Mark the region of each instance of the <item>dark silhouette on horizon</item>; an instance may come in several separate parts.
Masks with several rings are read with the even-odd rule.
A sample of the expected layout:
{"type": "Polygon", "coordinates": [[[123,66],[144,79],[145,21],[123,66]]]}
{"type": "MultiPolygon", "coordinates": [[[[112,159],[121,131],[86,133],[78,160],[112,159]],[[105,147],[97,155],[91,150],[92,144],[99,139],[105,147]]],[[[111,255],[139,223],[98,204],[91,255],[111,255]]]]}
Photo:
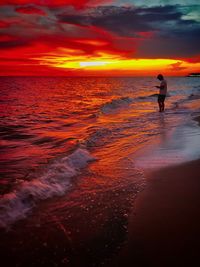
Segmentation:
{"type": "Polygon", "coordinates": [[[185,77],[200,77],[200,72],[196,72],[198,73],[190,73],[185,77]]]}

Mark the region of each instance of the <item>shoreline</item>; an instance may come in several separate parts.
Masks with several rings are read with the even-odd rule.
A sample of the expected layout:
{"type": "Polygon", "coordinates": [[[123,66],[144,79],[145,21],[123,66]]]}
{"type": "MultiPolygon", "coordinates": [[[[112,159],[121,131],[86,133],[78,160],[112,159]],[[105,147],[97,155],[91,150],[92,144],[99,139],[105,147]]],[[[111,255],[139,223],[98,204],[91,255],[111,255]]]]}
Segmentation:
{"type": "MultiPolygon", "coordinates": [[[[151,266],[155,267],[182,266],[195,266],[200,264],[199,254],[200,246],[199,242],[200,238],[200,213],[199,209],[200,203],[200,159],[198,159],[178,164],[151,170],[146,173],[147,183],[143,191],[139,193],[134,203],[132,211],[129,218],[127,239],[124,246],[118,254],[105,266],[112,267],[133,266],[142,267],[151,266]]],[[[200,124],[200,116],[192,118],[200,124]]]]}

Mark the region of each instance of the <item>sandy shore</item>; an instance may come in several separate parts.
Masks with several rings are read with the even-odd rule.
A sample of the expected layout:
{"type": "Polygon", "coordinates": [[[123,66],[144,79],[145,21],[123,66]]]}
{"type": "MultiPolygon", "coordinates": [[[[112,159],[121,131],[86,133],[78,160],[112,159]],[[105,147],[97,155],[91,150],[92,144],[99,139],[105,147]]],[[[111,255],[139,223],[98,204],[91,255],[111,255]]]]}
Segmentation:
{"type": "Polygon", "coordinates": [[[200,248],[200,160],[199,160],[173,167],[163,169],[150,174],[148,179],[147,186],[143,192],[139,194],[136,200],[129,223],[128,232],[128,239],[124,247],[116,258],[108,264],[111,266],[199,266],[200,262],[199,254],[200,248]]]}
{"type": "MultiPolygon", "coordinates": [[[[198,266],[200,262],[199,256],[200,246],[200,159],[194,161],[153,171],[147,175],[147,184],[144,190],[134,197],[136,188],[131,184],[132,176],[124,186],[114,190],[103,190],[91,197],[91,192],[85,195],[80,189],[83,182],[95,178],[86,172],[86,177],[77,180],[77,189],[63,197],[63,202],[52,200],[55,206],[63,205],[62,212],[50,217],[49,201],[42,203],[38,209],[24,221],[20,221],[8,231],[0,230],[1,244],[0,242],[1,261],[4,262],[4,267],[28,267],[39,267],[43,266],[56,267],[91,267],[95,266],[114,267],[139,267],[198,266]],[[84,205],[73,206],[72,198],[80,199],[84,205]],[[84,203],[81,199],[85,196],[84,203]]],[[[200,122],[200,116],[194,119],[200,122]]]]}

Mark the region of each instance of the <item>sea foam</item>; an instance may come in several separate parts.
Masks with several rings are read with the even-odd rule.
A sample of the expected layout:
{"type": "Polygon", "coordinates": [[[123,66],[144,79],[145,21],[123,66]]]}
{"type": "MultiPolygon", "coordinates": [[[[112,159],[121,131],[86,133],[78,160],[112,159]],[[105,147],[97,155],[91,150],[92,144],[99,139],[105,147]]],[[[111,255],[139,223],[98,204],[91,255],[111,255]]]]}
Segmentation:
{"type": "Polygon", "coordinates": [[[88,162],[95,160],[95,159],[86,149],[82,148],[77,148],[73,153],[67,156],[60,158],[49,165],[42,174],[38,175],[39,177],[34,179],[30,181],[24,181],[13,191],[9,193],[2,196],[0,200],[0,227],[6,228],[15,222],[26,217],[26,216],[39,201],[42,200],[57,196],[62,196],[70,188],[71,184],[71,178],[75,176],[79,173],[81,169],[87,166],[88,162]]]}

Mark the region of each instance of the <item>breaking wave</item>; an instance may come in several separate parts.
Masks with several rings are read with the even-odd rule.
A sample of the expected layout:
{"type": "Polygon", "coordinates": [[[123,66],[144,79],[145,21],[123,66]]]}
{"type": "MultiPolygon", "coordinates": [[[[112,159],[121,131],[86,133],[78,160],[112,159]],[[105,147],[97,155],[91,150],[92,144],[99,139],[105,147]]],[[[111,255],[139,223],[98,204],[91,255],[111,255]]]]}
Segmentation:
{"type": "Polygon", "coordinates": [[[84,148],[78,147],[74,152],[69,155],[59,159],[50,164],[43,174],[38,178],[36,178],[30,181],[24,181],[13,191],[9,193],[2,196],[0,200],[0,227],[6,228],[15,222],[26,217],[27,213],[31,211],[38,201],[46,199],[57,196],[62,196],[71,186],[71,178],[75,176],[79,173],[81,169],[87,166],[88,162],[95,160],[95,158],[84,148]]]}
{"type": "Polygon", "coordinates": [[[121,98],[114,99],[111,101],[104,104],[100,109],[102,113],[107,114],[111,113],[117,109],[123,108],[129,106],[133,101],[133,99],[129,97],[119,97],[121,98]]]}

